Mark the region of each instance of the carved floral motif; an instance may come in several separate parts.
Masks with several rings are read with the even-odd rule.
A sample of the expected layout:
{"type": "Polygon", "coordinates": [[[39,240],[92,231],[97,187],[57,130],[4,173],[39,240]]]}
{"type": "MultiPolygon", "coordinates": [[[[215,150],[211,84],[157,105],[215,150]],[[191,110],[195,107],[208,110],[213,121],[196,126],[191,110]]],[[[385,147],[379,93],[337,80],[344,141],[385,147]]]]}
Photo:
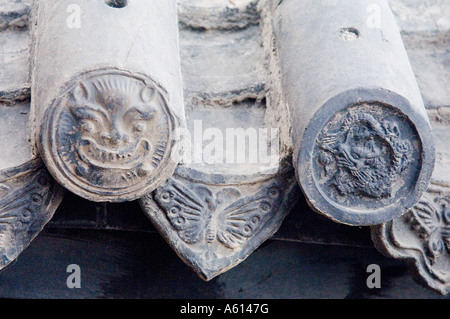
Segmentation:
{"type": "Polygon", "coordinates": [[[420,233],[425,245],[426,254],[432,264],[435,264],[438,258],[443,255],[450,253],[450,197],[437,197],[432,200],[427,200],[423,199],[413,208],[411,212],[413,220],[416,221],[417,225],[412,226],[415,231],[420,233]]]}
{"type": "Polygon", "coordinates": [[[447,295],[450,291],[450,195],[447,188],[432,183],[427,192],[418,203],[412,209],[402,216],[388,223],[372,227],[372,238],[377,249],[388,256],[407,260],[414,279],[424,286],[447,295]]]}

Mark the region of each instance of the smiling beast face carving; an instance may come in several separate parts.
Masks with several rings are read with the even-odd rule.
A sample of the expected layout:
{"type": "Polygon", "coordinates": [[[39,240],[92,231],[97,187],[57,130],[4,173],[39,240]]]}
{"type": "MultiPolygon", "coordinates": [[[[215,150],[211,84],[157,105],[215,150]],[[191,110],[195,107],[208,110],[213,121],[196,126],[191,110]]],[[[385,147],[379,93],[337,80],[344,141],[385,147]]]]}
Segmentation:
{"type": "MultiPolygon", "coordinates": [[[[173,134],[177,123],[169,107],[165,91],[150,79],[139,75],[133,75],[127,72],[112,70],[88,72],[71,84],[47,115],[49,129],[42,134],[42,145],[49,148],[56,168],[53,172],[71,180],[74,185],[71,190],[83,196],[84,190],[105,196],[107,200],[114,201],[112,197],[125,195],[127,200],[143,195],[145,190],[151,191],[156,183],[163,177],[163,173],[171,171],[169,177],[177,164],[171,162],[170,155],[174,141],[173,134]],[[130,198],[130,193],[138,194],[130,198]]],[[[89,195],[85,195],[88,199],[96,200],[89,195]]]]}
{"type": "Polygon", "coordinates": [[[83,161],[94,166],[107,169],[120,167],[124,169],[131,169],[142,164],[149,155],[154,147],[151,141],[153,122],[157,122],[158,113],[155,104],[158,98],[156,90],[148,87],[139,87],[137,80],[108,77],[104,77],[91,82],[90,92],[82,82],[75,90],[71,102],[71,111],[77,120],[81,136],[77,143],[77,150],[80,157],[83,161]]]}

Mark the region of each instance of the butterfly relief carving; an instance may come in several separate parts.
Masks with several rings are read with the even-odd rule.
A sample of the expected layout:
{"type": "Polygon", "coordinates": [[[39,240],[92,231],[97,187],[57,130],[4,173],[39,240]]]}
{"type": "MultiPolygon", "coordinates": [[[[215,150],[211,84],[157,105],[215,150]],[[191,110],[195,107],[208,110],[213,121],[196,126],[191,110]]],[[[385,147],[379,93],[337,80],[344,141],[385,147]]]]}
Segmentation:
{"type": "Polygon", "coordinates": [[[216,241],[230,249],[235,249],[240,247],[249,239],[255,235],[272,216],[271,212],[276,212],[280,194],[280,188],[274,184],[257,193],[243,198],[237,190],[230,188],[223,189],[215,194],[207,186],[198,186],[192,189],[188,187],[181,182],[171,178],[166,185],[158,189],[155,194],[155,199],[164,210],[168,220],[182,240],[188,244],[195,244],[201,242],[212,243],[216,241]]]}

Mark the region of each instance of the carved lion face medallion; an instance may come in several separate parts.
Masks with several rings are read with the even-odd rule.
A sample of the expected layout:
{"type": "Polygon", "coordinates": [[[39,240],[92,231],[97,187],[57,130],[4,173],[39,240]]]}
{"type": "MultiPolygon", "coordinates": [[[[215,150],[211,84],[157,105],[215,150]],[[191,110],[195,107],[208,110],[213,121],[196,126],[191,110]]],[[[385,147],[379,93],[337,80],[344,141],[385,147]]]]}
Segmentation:
{"type": "Polygon", "coordinates": [[[313,157],[313,170],[316,183],[327,199],[335,204],[344,206],[350,209],[367,209],[372,210],[388,206],[412,190],[416,183],[421,165],[420,161],[421,147],[417,133],[414,127],[407,118],[393,108],[374,103],[363,103],[348,107],[331,118],[319,135],[316,141],[313,157]]]}
{"type": "Polygon", "coordinates": [[[169,107],[165,91],[149,78],[115,70],[105,70],[86,73],[70,84],[68,88],[49,110],[46,124],[48,129],[43,132],[42,141],[45,157],[51,156],[51,171],[66,182],[66,186],[77,194],[92,200],[122,201],[134,199],[155,188],[159,179],[170,176],[176,164],[171,161],[170,155],[173,144],[173,132],[176,126],[176,121],[169,107]]]}

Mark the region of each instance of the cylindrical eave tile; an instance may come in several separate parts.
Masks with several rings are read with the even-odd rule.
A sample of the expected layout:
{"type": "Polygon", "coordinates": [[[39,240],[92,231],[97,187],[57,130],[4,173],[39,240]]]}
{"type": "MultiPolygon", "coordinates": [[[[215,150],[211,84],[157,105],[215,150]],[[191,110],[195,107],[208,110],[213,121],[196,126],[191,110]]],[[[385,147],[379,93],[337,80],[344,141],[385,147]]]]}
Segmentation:
{"type": "Polygon", "coordinates": [[[118,202],[136,199],[153,190],[172,175],[177,163],[176,156],[172,156],[178,145],[175,134],[178,128],[184,127],[185,121],[179,52],[178,27],[175,0],[158,1],[61,0],[57,1],[35,0],[33,9],[32,86],[32,96],[33,136],[37,151],[41,154],[48,168],[57,181],[71,191],[89,200],[118,202]]]}
{"type": "Polygon", "coordinates": [[[393,15],[386,0],[285,0],[274,2],[273,21],[274,34],[282,73],[283,92],[289,107],[294,147],[294,164],[299,182],[311,207],[335,221],[351,225],[365,225],[378,224],[392,219],[402,214],[419,200],[428,185],[435,162],[434,146],[429,122],[419,89],[393,15]]]}

